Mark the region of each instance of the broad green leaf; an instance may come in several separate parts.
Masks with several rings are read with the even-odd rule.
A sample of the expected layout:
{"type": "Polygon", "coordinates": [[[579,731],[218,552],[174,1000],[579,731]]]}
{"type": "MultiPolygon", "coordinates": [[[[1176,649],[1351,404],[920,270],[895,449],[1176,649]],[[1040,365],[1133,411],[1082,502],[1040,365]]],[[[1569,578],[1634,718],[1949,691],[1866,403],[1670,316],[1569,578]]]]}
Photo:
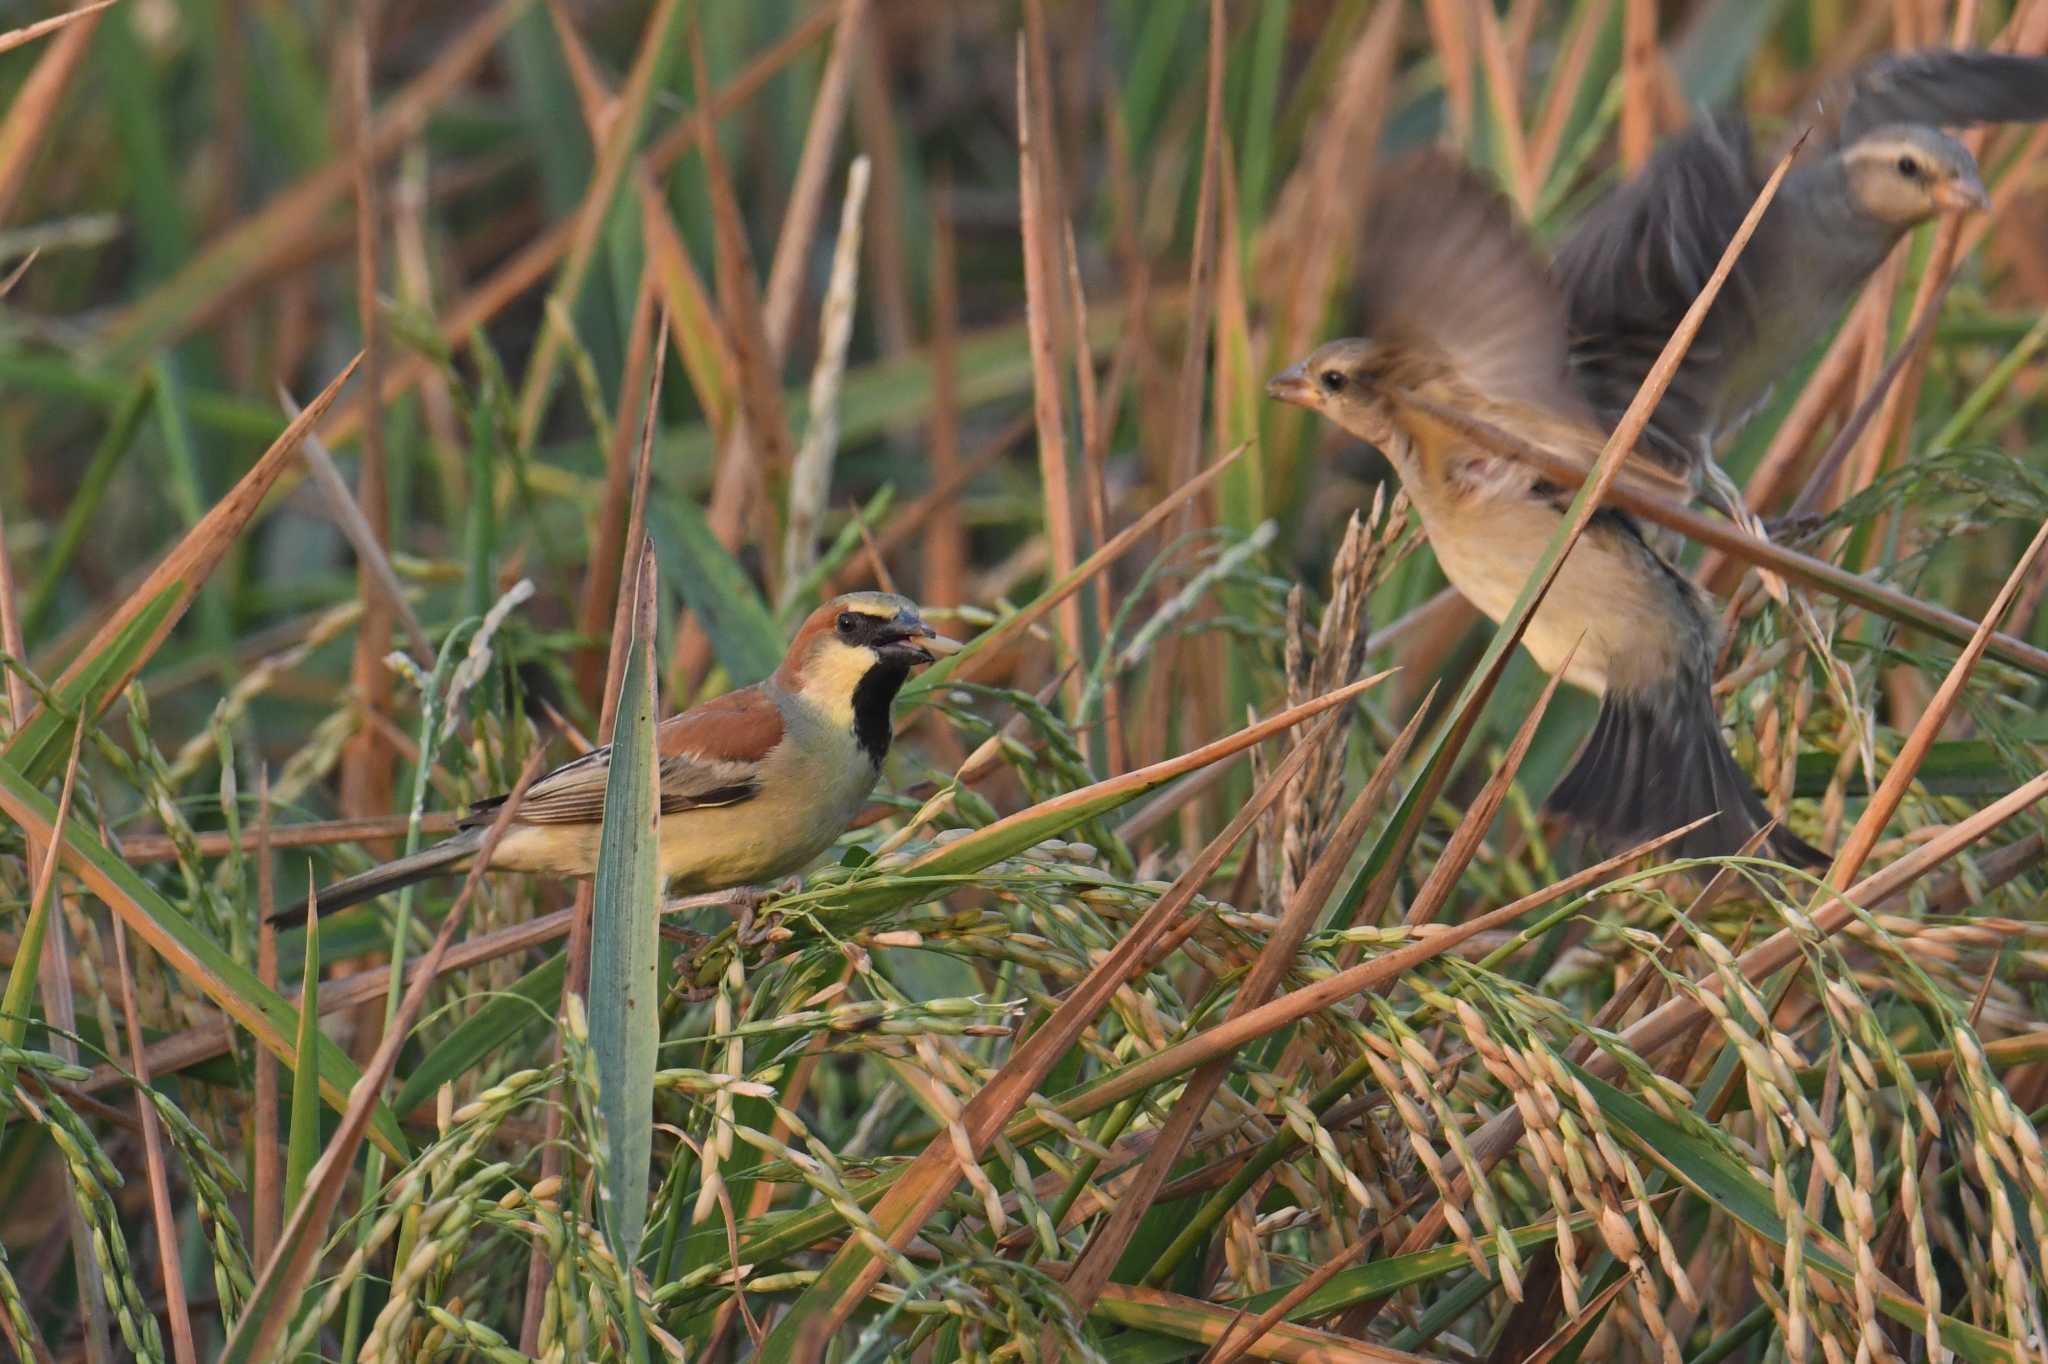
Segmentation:
{"type": "Polygon", "coordinates": [[[599,1075],[601,1121],[605,1144],[607,1220],[621,1264],[635,1261],[644,1221],[651,1145],[652,1099],[659,1009],[658,968],[660,882],[658,872],[659,804],[650,640],[636,639],[629,648],[608,778],[592,909],[591,978],[602,986],[592,990],[587,1009],[599,1075]]]}
{"type": "MultiPolygon", "coordinates": [[[[645,1229],[652,1148],[654,1075],[660,1026],[660,760],[657,746],[653,624],[656,593],[652,549],[643,549],[635,579],[633,634],[628,643],[618,697],[592,901],[590,980],[596,984],[585,1007],[598,1077],[597,1166],[605,1231],[618,1264],[635,1265],[645,1229]]],[[[634,1360],[646,1360],[648,1345],[635,1294],[625,1295],[627,1342],[634,1360]]]]}
{"type": "Polygon", "coordinates": [[[648,509],[648,527],[668,568],[671,581],[710,640],[715,655],[734,685],[747,685],[767,677],[779,665],[784,649],[783,633],[746,572],[714,536],[699,509],[692,503],[676,498],[654,498],[648,509]]]}

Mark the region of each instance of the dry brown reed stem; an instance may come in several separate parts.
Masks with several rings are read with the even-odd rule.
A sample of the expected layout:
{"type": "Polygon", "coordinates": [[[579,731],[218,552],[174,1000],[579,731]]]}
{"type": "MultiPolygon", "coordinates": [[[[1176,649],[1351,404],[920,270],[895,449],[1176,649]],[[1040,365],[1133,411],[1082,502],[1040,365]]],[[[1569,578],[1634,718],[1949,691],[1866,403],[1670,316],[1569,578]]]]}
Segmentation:
{"type": "Polygon", "coordinates": [[[1518,210],[1525,219],[1533,215],[1540,184],[1535,175],[1522,116],[1522,85],[1513,65],[1499,16],[1491,3],[1480,3],[1469,7],[1477,22],[1480,54],[1486,73],[1495,124],[1501,139],[1500,155],[1507,165],[1509,189],[1518,210]]]}
{"type": "Polygon", "coordinates": [[[866,270],[874,279],[869,295],[875,317],[879,356],[894,361],[909,353],[916,343],[913,273],[906,243],[905,208],[912,196],[906,188],[903,148],[908,141],[893,111],[886,49],[881,42],[865,43],[855,76],[853,96],[860,146],[873,161],[875,186],[873,219],[865,235],[866,270]]]}
{"type": "Polygon", "coordinates": [[[1548,182],[1562,148],[1562,139],[1572,111],[1584,87],[1584,75],[1602,33],[1614,0],[1598,0],[1576,7],[1575,23],[1552,73],[1542,112],[1537,122],[1530,150],[1533,177],[1540,186],[1548,182]]]}
{"type": "Polygon", "coordinates": [[[1452,143],[1462,149],[1470,143],[1473,125],[1476,85],[1469,39],[1464,18],[1470,7],[1466,0],[1425,0],[1423,8],[1431,45],[1437,56],[1444,84],[1445,114],[1452,143]]]}
{"type": "Polygon", "coordinates": [[[58,113],[64,96],[87,52],[102,17],[100,9],[92,9],[70,18],[46,51],[40,56],[0,121],[0,224],[9,221],[39,150],[43,133],[62,125],[58,113]]]}
{"type": "Polygon", "coordinates": [[[236,1324],[227,1346],[229,1355],[258,1359],[274,1348],[311,1279],[330,1224],[399,1053],[418,1018],[491,859],[543,765],[544,750],[535,749],[505,802],[496,812],[462,886],[398,1006],[392,1023],[351,1091],[337,1129],[309,1174],[299,1204],[290,1214],[280,1238],[278,1254],[261,1269],[242,1318],[236,1324]]]}
{"type": "MultiPolygon", "coordinates": [[[[1053,577],[1061,579],[1073,571],[1078,555],[1058,351],[1061,308],[1058,296],[1065,276],[1058,266],[1059,241],[1046,215],[1049,194],[1044,156],[1042,111],[1034,112],[1030,92],[1044,74],[1032,72],[1027,39],[1020,34],[1016,50],[1017,100],[1021,232],[1026,290],[1026,321],[1032,367],[1038,462],[1053,577]]],[[[1058,607],[1059,633],[1066,650],[1077,657],[1084,645],[1079,597],[1069,595],[1058,607]]],[[[1070,674],[1066,697],[1070,708],[1079,702],[1079,678],[1070,674]]]]}
{"type": "MultiPolygon", "coordinates": [[[[926,426],[932,488],[960,485],[960,431],[961,405],[958,370],[958,282],[951,183],[943,180],[928,198],[933,243],[930,263],[928,327],[931,351],[932,401],[926,426]]],[[[928,602],[957,603],[963,600],[968,545],[958,496],[949,496],[933,507],[922,537],[920,587],[928,602]]]]}
{"type": "MultiPolygon", "coordinates": [[[[387,839],[403,835],[409,826],[409,816],[395,815],[363,820],[332,820],[289,825],[271,830],[270,846],[277,850],[387,839]]],[[[120,840],[118,852],[131,866],[177,861],[181,855],[174,841],[165,835],[131,835],[120,840]]],[[[201,858],[218,858],[235,851],[250,852],[259,850],[263,843],[255,832],[244,831],[238,838],[221,831],[195,833],[192,842],[201,858]]],[[[461,817],[455,813],[435,812],[422,816],[421,831],[426,836],[454,832],[461,817]]]]}
{"type": "Polygon", "coordinates": [[[690,257],[660,189],[644,166],[635,167],[635,187],[641,203],[643,238],[670,321],[670,338],[704,415],[704,424],[715,443],[722,443],[729,434],[735,414],[738,385],[737,366],[711,296],[690,257]]]}
{"type": "Polygon", "coordinates": [[[853,70],[865,41],[869,17],[869,0],[840,0],[837,10],[834,44],[813,100],[813,111],[794,175],[788,204],[779,230],[763,301],[763,324],[771,350],[778,359],[787,352],[804,296],[804,282],[836,159],[836,152],[849,98],[853,70]]]}
{"type": "MultiPolygon", "coordinates": [[[[350,689],[360,714],[380,717],[391,712],[394,677],[383,661],[392,648],[394,616],[403,613],[421,662],[432,656],[383,555],[391,531],[383,414],[374,410],[362,429],[355,506],[359,514],[358,533],[367,532],[366,543],[358,546],[358,592],[364,607],[357,629],[350,671],[350,689]]],[[[371,139],[372,69],[380,0],[357,0],[347,31],[345,97],[352,143],[350,157],[355,204],[355,292],[365,392],[381,392],[384,348],[379,293],[381,219],[375,157],[371,139]]],[[[375,724],[364,723],[352,734],[342,755],[339,797],[343,816],[370,817],[391,812],[395,768],[394,753],[375,724]]],[[[317,465],[310,440],[306,446],[307,459],[317,465]]],[[[372,1029],[382,1021],[365,1019],[372,1029]]]]}
{"type": "MultiPolygon", "coordinates": [[[[719,452],[708,519],[712,531],[728,549],[738,549],[763,493],[785,477],[793,448],[779,389],[782,349],[768,333],[760,283],[733,182],[718,141],[712,116],[706,108],[698,113],[704,127],[700,142],[714,226],[714,279],[720,318],[735,363],[739,419],[729,427],[719,452]]],[[[700,32],[694,24],[688,29],[691,63],[699,89],[710,87],[700,32]]]]}
{"type": "Polygon", "coordinates": [[[58,14],[0,34],[0,53],[4,53],[48,35],[82,18],[96,13],[114,4],[117,0],[92,0],[92,2],[67,12],[58,14]]]}
{"type": "Polygon", "coordinates": [[[604,77],[597,71],[595,63],[562,0],[546,0],[548,15],[584,117],[585,126],[593,145],[602,145],[613,100],[613,96],[604,77]]]}
{"type": "MultiPolygon", "coordinates": [[[[796,604],[798,587],[817,562],[817,540],[830,497],[832,468],[838,451],[839,408],[858,285],[863,213],[867,201],[871,162],[862,154],[851,163],[820,321],[818,351],[808,392],[807,425],[793,463],[787,498],[782,580],[776,604],[786,610],[796,604]]],[[[879,577],[887,584],[886,570],[863,521],[858,523],[879,577]]]]}
{"type": "Polygon", "coordinates": [[[636,421],[646,422],[659,414],[646,414],[644,406],[650,352],[658,345],[665,348],[668,340],[656,324],[657,269],[651,249],[637,294],[618,400],[618,411],[606,452],[606,481],[582,587],[577,629],[587,642],[576,651],[573,664],[576,687],[588,704],[603,705],[609,653],[594,642],[604,638],[616,604],[633,497],[634,467],[629,461],[636,421]]]}
{"type": "Polygon", "coordinates": [[[151,1084],[139,1014],[136,1007],[134,977],[129,963],[125,928],[117,917],[113,925],[117,980],[137,1090],[135,1100],[143,1145],[151,1210],[158,1243],[160,1275],[175,1359],[181,1364],[197,1364],[198,1358],[183,1276],[176,1219],[172,1206],[159,1117],[147,1093],[151,1084]]]}
{"type": "Polygon", "coordinates": [[[1660,61],[1654,0],[1623,0],[1622,103],[1619,118],[1620,161],[1624,170],[1632,175],[1642,168],[1654,150],[1656,134],[1657,67],[1660,61]]]}
{"type": "MultiPolygon", "coordinates": [[[[1071,219],[1064,220],[1068,302],[1076,344],[1071,347],[1078,395],[1084,489],[1082,500],[1087,519],[1089,544],[1099,545],[1108,541],[1109,500],[1107,470],[1107,447],[1114,430],[1114,411],[1107,411],[1098,387],[1094,354],[1087,342],[1089,331],[1086,297],[1080,274],[1080,259],[1071,219]]],[[[1120,709],[1113,694],[1106,698],[1103,719],[1111,773],[1124,770],[1125,763],[1120,709]]],[[[1105,633],[1114,619],[1110,582],[1099,576],[1094,585],[1096,617],[1105,633]]],[[[1109,401],[1114,402],[1114,386],[1122,376],[1114,361],[1109,377],[1112,388],[1109,401]]],[[[1115,349],[1118,361],[1129,353],[1125,343],[1115,349]]]]}
{"type": "MultiPolygon", "coordinates": [[[[0,508],[0,652],[26,665],[28,658],[22,637],[17,598],[7,543],[4,508],[0,508]]],[[[27,719],[31,706],[31,697],[26,683],[14,667],[0,669],[5,681],[0,683],[0,697],[4,697],[6,705],[5,724],[0,726],[0,736],[9,735],[27,719]]]]}

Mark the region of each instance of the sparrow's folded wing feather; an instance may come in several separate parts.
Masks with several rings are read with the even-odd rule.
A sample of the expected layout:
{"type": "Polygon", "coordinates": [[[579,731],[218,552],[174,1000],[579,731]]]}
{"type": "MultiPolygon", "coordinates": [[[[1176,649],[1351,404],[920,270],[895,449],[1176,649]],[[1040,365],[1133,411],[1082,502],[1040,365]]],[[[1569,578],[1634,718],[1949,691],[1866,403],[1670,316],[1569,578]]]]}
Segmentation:
{"type": "MultiPolygon", "coordinates": [[[[1614,190],[1582,219],[1558,250],[1553,269],[1565,298],[1569,321],[1571,370],[1578,387],[1606,424],[1619,419],[1731,241],[1761,184],[1749,125],[1739,113],[1706,118],[1667,142],[1638,176],[1614,190]]],[[[1747,251],[1721,292],[1645,431],[1648,453],[1676,470],[1689,470],[1711,453],[1716,404],[1733,355],[1756,326],[1755,262],[1747,251]]]]}
{"type": "MultiPolygon", "coordinates": [[[[758,688],[748,688],[721,696],[663,722],[656,730],[662,814],[741,803],[758,794],[762,762],[783,737],[782,713],[772,698],[758,688]]],[[[595,823],[601,819],[612,751],[609,745],[595,749],[545,774],[533,784],[519,810],[520,822],[543,824],[595,823]]],[[[503,800],[497,797],[473,806],[470,820],[478,820],[503,800]]]]}
{"type": "MultiPolygon", "coordinates": [[[[1593,414],[1568,374],[1566,307],[1550,274],[1506,199],[1463,166],[1430,151],[1392,166],[1384,182],[1402,189],[1376,208],[1365,261],[1363,321],[1374,339],[1436,353],[1448,362],[1463,387],[1486,398],[1488,411],[1476,415],[1590,468],[1599,447],[1593,414]]],[[[1688,498],[1691,484],[1654,462],[1633,454],[1624,466],[1624,479],[1662,494],[1688,498]]]]}
{"type": "Polygon", "coordinates": [[[1839,140],[1848,143],[1885,124],[1916,124],[1953,127],[1993,122],[2027,122],[2048,119],[2048,57],[1976,50],[1926,49],[1884,55],[1858,68],[1834,103],[1840,114],[1839,140]]]}

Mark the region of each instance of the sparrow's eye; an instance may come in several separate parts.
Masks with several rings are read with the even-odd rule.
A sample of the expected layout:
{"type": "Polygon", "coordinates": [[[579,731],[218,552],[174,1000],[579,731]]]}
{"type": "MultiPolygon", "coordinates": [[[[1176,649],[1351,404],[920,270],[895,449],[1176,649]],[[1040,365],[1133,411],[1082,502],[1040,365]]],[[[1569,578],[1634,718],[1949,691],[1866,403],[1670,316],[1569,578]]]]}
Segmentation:
{"type": "Polygon", "coordinates": [[[1342,371],[1335,369],[1329,369],[1322,372],[1318,379],[1325,392],[1333,394],[1340,392],[1346,387],[1347,377],[1342,371]]]}
{"type": "Polygon", "coordinates": [[[1918,179],[1920,174],[1920,167],[1917,161],[1911,156],[1901,155],[1896,164],[1896,168],[1901,175],[1908,179],[1918,179]]]}
{"type": "Polygon", "coordinates": [[[854,634],[857,624],[857,617],[851,612],[839,614],[836,623],[836,627],[839,634],[850,637],[854,634]]]}

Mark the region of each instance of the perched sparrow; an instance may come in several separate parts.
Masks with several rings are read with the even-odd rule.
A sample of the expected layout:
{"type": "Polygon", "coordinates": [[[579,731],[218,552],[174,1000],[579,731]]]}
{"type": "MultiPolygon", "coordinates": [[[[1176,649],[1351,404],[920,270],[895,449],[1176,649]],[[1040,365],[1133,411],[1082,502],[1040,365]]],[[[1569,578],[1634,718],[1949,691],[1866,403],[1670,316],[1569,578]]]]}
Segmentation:
{"type": "MultiPolygon", "coordinates": [[[[892,701],[911,670],[959,647],[927,626],[913,603],[893,594],[869,592],[845,595],[815,610],[798,630],[779,669],[767,680],[705,702],[658,725],[661,876],[681,893],[696,893],[768,882],[806,866],[846,830],[869,798],[892,739],[892,701]]],[[[606,745],[537,778],[494,852],[490,868],[576,878],[594,876],[611,751],[606,745]]],[[[316,897],[323,915],[422,879],[466,871],[503,796],[476,804],[460,832],[434,846],[329,886],[316,897]]]]}
{"type": "MultiPolygon", "coordinates": [[[[1669,466],[1738,520],[1746,519],[1739,494],[1714,461],[1714,448],[1760,405],[1773,383],[1833,325],[1904,234],[1938,214],[1982,209],[1987,200],[1972,153],[1939,127],[2048,118],[2048,59],[1993,52],[1934,49],[1886,56],[1862,66],[1831,99],[1736,265],[1645,431],[1645,453],[1669,466]]],[[[1662,147],[1644,171],[1591,210],[1559,248],[1554,267],[1567,303],[1573,376],[1603,422],[1615,423],[1724,252],[1778,157],[1759,153],[1744,115],[1726,113],[1706,119],[1662,147]]]]}
{"type": "MultiPolygon", "coordinates": [[[[1401,478],[1446,577],[1486,616],[1503,620],[1534,570],[1575,491],[1548,484],[1527,464],[1491,452],[1424,407],[1432,406],[1482,421],[1590,469],[1603,444],[1603,429],[1569,376],[1563,305],[1534,245],[1523,235],[1504,200],[1462,167],[1431,153],[1408,159],[1383,182],[1401,190],[1378,205],[1365,257],[1364,319],[1370,338],[1332,341],[1268,383],[1270,396],[1314,410],[1383,451],[1401,478]]],[[[1606,838],[1632,842],[1716,814],[1676,846],[1680,856],[1731,854],[1771,818],[1724,742],[1710,692],[1716,622],[1703,593],[1651,548],[1628,515],[1602,508],[1584,530],[1522,636],[1539,666],[1602,698],[1596,730],[1548,804],[1606,838]]],[[[1669,491],[1674,480],[1661,465],[1632,456],[1621,476],[1669,491]]],[[[1778,829],[1768,847],[1781,860],[1820,861],[1808,845],[1778,829]]]]}

